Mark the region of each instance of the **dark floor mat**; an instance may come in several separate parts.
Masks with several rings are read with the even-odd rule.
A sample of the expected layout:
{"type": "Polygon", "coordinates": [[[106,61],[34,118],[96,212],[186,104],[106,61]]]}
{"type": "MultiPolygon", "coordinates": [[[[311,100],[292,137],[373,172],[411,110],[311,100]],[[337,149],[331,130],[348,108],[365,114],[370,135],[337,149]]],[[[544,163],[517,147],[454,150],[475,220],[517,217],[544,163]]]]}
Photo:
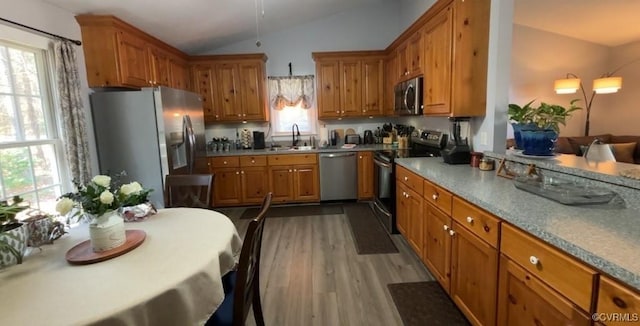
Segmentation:
{"type": "Polygon", "coordinates": [[[436,280],[426,282],[403,283],[389,284],[387,286],[399,313],[405,326],[423,325],[440,326],[470,325],[466,319],[439,284],[436,280]]]}
{"type": "MultiPolygon", "coordinates": [[[[319,205],[308,205],[292,206],[270,207],[267,213],[267,217],[283,217],[308,216],[338,214],[342,214],[344,213],[342,205],[332,204],[321,204],[319,205]]],[[[259,212],[260,208],[247,208],[240,217],[242,219],[251,219],[256,217],[259,212]]]]}
{"type": "Polygon", "coordinates": [[[344,206],[345,213],[349,222],[358,254],[375,254],[398,253],[398,250],[382,225],[376,217],[368,203],[361,203],[357,204],[350,204],[344,206]]]}

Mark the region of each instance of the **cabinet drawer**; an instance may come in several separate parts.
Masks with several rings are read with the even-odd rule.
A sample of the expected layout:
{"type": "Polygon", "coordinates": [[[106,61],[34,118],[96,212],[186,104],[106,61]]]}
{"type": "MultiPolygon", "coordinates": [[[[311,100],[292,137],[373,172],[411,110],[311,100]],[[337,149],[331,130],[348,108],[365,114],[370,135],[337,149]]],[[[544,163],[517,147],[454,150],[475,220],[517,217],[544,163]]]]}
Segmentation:
{"type": "Polygon", "coordinates": [[[454,197],[452,201],[452,218],[462,225],[497,249],[499,240],[500,220],[492,215],[472,205],[457,197],[454,197]]]}
{"type": "Polygon", "coordinates": [[[590,311],[591,301],[595,272],[558,250],[509,225],[502,224],[501,250],[504,254],[557,291],[572,301],[585,311],[590,311]]]}
{"type": "Polygon", "coordinates": [[[236,156],[226,156],[222,157],[216,157],[210,158],[210,162],[212,167],[214,168],[227,167],[239,167],[239,158],[236,156]]]}
{"type": "Polygon", "coordinates": [[[260,166],[267,166],[267,157],[263,155],[259,156],[240,156],[239,158],[241,167],[260,166]]]}
{"type": "Polygon", "coordinates": [[[294,154],[276,155],[272,155],[268,156],[268,165],[272,166],[281,165],[285,165],[308,164],[317,164],[317,154],[313,154],[294,154]]]}
{"type": "Polygon", "coordinates": [[[440,187],[424,179],[423,188],[423,195],[426,200],[431,203],[435,206],[439,208],[448,215],[451,215],[452,207],[452,194],[440,187]]]}
{"type": "MultiPolygon", "coordinates": [[[[600,276],[599,291],[596,312],[605,314],[620,313],[619,317],[631,318],[628,320],[621,320],[618,322],[605,320],[601,320],[608,325],[627,325],[632,324],[629,322],[638,322],[637,318],[640,316],[640,294],[632,291],[622,286],[606,276],[600,276]]],[[[607,316],[599,316],[603,318],[607,316]]]]}
{"type": "Polygon", "coordinates": [[[400,166],[396,165],[396,179],[400,182],[404,183],[406,185],[421,196],[423,192],[423,181],[424,179],[420,176],[400,166]]]}

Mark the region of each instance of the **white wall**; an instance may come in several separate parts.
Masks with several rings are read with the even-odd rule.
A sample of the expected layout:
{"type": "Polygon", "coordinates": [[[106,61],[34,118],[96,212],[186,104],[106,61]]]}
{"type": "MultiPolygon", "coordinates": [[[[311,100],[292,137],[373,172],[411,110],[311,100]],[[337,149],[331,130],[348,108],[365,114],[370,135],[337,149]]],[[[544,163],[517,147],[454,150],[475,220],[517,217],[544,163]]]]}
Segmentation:
{"type": "Polygon", "coordinates": [[[261,47],[256,47],[254,38],[237,43],[203,52],[202,54],[231,54],[264,52],[268,55],[267,68],[267,75],[276,76],[288,75],[288,65],[291,61],[293,68],[293,74],[298,75],[315,74],[315,66],[310,52],[329,51],[374,50],[385,49],[402,31],[398,24],[398,6],[392,1],[377,0],[367,5],[281,31],[261,36],[261,47]]]}
{"type": "Polygon", "coordinates": [[[399,11],[399,21],[401,32],[408,28],[412,24],[437,1],[435,0],[400,0],[399,3],[400,10],[399,11]]]}
{"type": "MultiPolygon", "coordinates": [[[[64,10],[60,8],[38,0],[22,0],[20,1],[6,1],[2,6],[2,10],[1,17],[29,26],[77,40],[81,40],[81,35],[80,28],[75,19],[73,13],[64,10]]],[[[86,78],[86,73],[84,57],[82,49],[79,45],[76,49],[78,59],[77,64],[79,71],[81,82],[81,90],[87,121],[89,144],[89,148],[91,155],[92,172],[98,172],[97,155],[91,117],[90,106],[88,98],[89,90],[86,78]]],[[[22,33],[18,32],[12,41],[19,43],[28,43],[41,34],[29,35],[35,33],[31,32],[22,33]]],[[[11,24],[7,24],[3,30],[17,30],[11,24]]]]}
{"type": "Polygon", "coordinates": [[[594,135],[606,133],[610,133],[616,135],[640,135],[640,101],[638,101],[640,88],[640,41],[639,41],[611,48],[611,59],[608,65],[607,69],[601,69],[600,74],[607,72],[611,72],[619,68],[621,68],[614,74],[623,78],[623,83],[622,88],[618,93],[597,95],[592,106],[591,119],[590,134],[594,135]]]}
{"type": "MultiPolygon", "coordinates": [[[[537,106],[542,101],[567,107],[572,99],[579,98],[578,106],[586,107],[584,98],[581,92],[574,94],[555,94],[554,87],[554,80],[564,78],[568,72],[580,76],[589,100],[592,89],[592,80],[606,71],[610,57],[611,49],[605,46],[514,24],[513,29],[513,36],[511,81],[509,99],[510,103],[525,104],[534,99],[537,106]]],[[[568,120],[566,127],[561,127],[560,132],[561,136],[583,136],[586,116],[586,110],[579,110],[568,120]]],[[[592,105],[590,134],[595,136],[598,123],[596,115],[601,113],[602,109],[613,96],[605,95],[597,95],[592,105]]],[[[507,137],[512,138],[512,130],[507,137]]]]}

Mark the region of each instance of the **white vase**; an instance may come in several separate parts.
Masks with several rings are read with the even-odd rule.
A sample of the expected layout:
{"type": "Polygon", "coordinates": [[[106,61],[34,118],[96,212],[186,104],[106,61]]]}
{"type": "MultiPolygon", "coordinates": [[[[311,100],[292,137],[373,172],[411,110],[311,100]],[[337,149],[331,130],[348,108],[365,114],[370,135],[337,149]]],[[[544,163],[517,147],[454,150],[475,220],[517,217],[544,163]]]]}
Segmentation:
{"type": "Polygon", "coordinates": [[[89,231],[92,250],[97,253],[113,249],[118,247],[124,244],[126,240],[126,237],[123,220],[116,211],[110,211],[94,219],[89,226],[89,231]]]}

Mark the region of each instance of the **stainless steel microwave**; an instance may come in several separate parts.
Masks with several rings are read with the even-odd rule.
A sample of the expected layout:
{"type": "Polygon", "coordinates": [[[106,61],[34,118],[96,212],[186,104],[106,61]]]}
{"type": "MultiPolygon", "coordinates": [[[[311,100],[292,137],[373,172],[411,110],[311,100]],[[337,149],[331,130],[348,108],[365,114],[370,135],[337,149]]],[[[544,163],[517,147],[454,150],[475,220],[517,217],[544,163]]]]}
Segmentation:
{"type": "Polygon", "coordinates": [[[394,105],[395,113],[399,115],[422,115],[423,109],[423,77],[417,77],[399,83],[394,87],[395,100],[394,105]]]}

